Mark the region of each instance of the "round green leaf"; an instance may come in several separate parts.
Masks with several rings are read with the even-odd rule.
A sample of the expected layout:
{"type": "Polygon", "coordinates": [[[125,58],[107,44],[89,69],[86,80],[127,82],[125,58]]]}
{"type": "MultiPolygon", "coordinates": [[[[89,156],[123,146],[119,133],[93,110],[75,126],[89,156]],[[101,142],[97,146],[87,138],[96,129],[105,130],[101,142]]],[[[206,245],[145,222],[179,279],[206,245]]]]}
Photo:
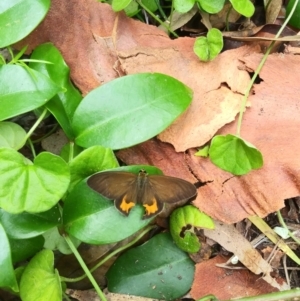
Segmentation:
{"type": "Polygon", "coordinates": [[[0,287],[4,287],[12,289],[14,292],[18,292],[19,290],[12,262],[10,245],[4,229],[1,223],[0,224],[0,246],[1,250],[0,255],[0,287]]]}
{"type": "Polygon", "coordinates": [[[26,135],[25,131],[22,127],[15,123],[11,122],[0,122],[0,147],[7,147],[12,148],[17,150],[23,147],[26,141],[24,139],[26,135]]]}
{"type": "Polygon", "coordinates": [[[208,216],[192,205],[188,205],[177,209],[173,211],[170,220],[170,232],[174,240],[178,247],[187,252],[191,253],[195,253],[199,251],[200,247],[200,243],[197,236],[194,232],[194,228],[200,228],[213,229],[214,225],[213,220],[208,216]]]}
{"type": "Polygon", "coordinates": [[[249,18],[250,17],[254,14],[255,8],[253,4],[250,0],[230,0],[231,3],[234,9],[239,13],[244,16],[249,18]]]}
{"type": "Polygon", "coordinates": [[[129,5],[132,0],[112,0],[112,9],[116,12],[123,10],[123,9],[129,5]]]}
{"type": "Polygon", "coordinates": [[[207,36],[208,37],[200,37],[195,40],[194,47],[194,51],[197,56],[203,61],[209,61],[214,59],[221,51],[223,47],[223,38],[222,33],[217,29],[213,28],[208,31],[207,36]]]}
{"type": "Polygon", "coordinates": [[[115,168],[119,166],[118,162],[112,150],[101,146],[93,146],[83,151],[76,157],[70,162],[71,182],[69,187],[69,191],[79,182],[92,174],[103,170],[115,168]]]}
{"type": "Polygon", "coordinates": [[[188,12],[189,11],[193,8],[194,5],[196,0],[174,0],[174,8],[177,12],[184,13],[188,12]]]}
{"type": "Polygon", "coordinates": [[[71,124],[71,120],[75,110],[80,102],[82,97],[78,90],[72,84],[69,77],[70,71],[58,49],[52,43],[45,43],[35,48],[31,56],[31,59],[39,60],[43,60],[53,63],[49,64],[38,62],[30,62],[29,66],[33,69],[47,76],[56,84],[60,87],[62,91],[55,95],[46,105],[47,109],[53,114],[63,129],[68,138],[72,140],[75,138],[71,124]]]}
{"type": "Polygon", "coordinates": [[[20,294],[22,301],[62,301],[62,292],[60,280],[59,276],[53,267],[54,263],[54,256],[52,251],[48,250],[43,250],[33,257],[25,269],[22,275],[20,283],[20,294]]]}
{"type": "Polygon", "coordinates": [[[73,128],[77,135],[75,142],[81,146],[86,148],[94,145],[102,145],[114,149],[119,149],[131,146],[147,140],[153,137],[165,129],[182,113],[186,110],[190,103],[192,98],[192,91],[182,83],[172,77],[161,74],[155,74],[143,73],[122,77],[103,85],[89,93],[82,101],[75,112],[73,120],[73,128]]]}
{"type": "Polygon", "coordinates": [[[0,16],[0,37],[1,35],[0,44],[1,48],[12,44],[20,40],[29,34],[43,19],[47,13],[49,9],[50,5],[50,0],[10,0],[8,1],[1,1],[0,16]]]}
{"type": "Polygon", "coordinates": [[[190,289],[194,275],[194,264],[186,253],[177,248],[168,233],[163,233],[156,236],[141,246],[130,250],[120,256],[109,270],[107,274],[108,284],[108,291],[117,293],[126,294],[166,300],[174,300],[182,296],[190,289]]]}
{"type": "Polygon", "coordinates": [[[61,222],[61,216],[59,211],[58,206],[53,206],[50,210],[43,212],[33,214],[24,212],[19,214],[12,214],[0,209],[0,221],[3,225],[7,234],[10,238],[19,239],[24,239],[38,236],[42,234],[52,228],[58,226],[61,222]]]}
{"type": "Polygon", "coordinates": [[[66,191],[68,187],[70,179],[69,168],[65,161],[58,156],[45,152],[39,154],[35,159],[33,163],[14,150],[0,147],[0,207],[11,213],[18,213],[25,211],[33,213],[45,211],[51,208],[59,201],[66,191]]]}
{"type": "Polygon", "coordinates": [[[204,11],[209,13],[211,14],[215,14],[221,11],[224,6],[225,0],[197,0],[198,3],[199,1],[200,6],[204,11]]]}
{"type": "Polygon", "coordinates": [[[2,65],[0,68],[0,76],[1,80],[0,91],[0,120],[2,120],[33,110],[43,105],[61,89],[46,76],[34,70],[30,73],[23,67],[16,65],[2,65]]]}
{"type": "Polygon", "coordinates": [[[238,137],[230,134],[225,136],[215,136],[212,140],[211,145],[209,151],[209,155],[211,160],[215,165],[224,170],[230,172],[235,175],[242,175],[247,173],[254,169],[262,168],[263,162],[263,158],[261,153],[253,145],[238,137]]]}

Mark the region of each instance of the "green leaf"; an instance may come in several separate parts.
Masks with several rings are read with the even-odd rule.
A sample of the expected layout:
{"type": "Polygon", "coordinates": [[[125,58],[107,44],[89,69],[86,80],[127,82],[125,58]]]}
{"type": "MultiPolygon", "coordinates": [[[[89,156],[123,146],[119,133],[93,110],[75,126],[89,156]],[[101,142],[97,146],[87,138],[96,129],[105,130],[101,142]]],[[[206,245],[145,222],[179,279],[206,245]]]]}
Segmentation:
{"type": "Polygon", "coordinates": [[[188,12],[189,11],[193,8],[194,5],[196,0],[174,0],[174,8],[177,12],[184,13],[188,12]]]}
{"type": "MultiPolygon", "coordinates": [[[[300,2],[298,1],[296,8],[288,24],[294,27],[299,29],[300,27],[300,2]]],[[[296,0],[289,0],[289,1],[286,8],[286,19],[289,16],[294,5],[296,0]]]]}
{"type": "Polygon", "coordinates": [[[197,151],[194,155],[196,156],[207,157],[208,157],[209,153],[209,146],[207,145],[197,151]]]}
{"type": "Polygon", "coordinates": [[[39,251],[43,248],[44,242],[44,238],[41,236],[37,236],[32,238],[26,239],[15,239],[9,238],[9,242],[11,247],[11,252],[12,260],[14,264],[25,260],[33,256],[39,251]]]}
{"type": "Polygon", "coordinates": [[[199,2],[201,8],[205,11],[211,14],[215,14],[221,11],[224,6],[225,0],[197,0],[197,2],[199,2]]]}
{"type": "MultiPolygon", "coordinates": [[[[142,216],[144,215],[144,207],[137,205],[131,210],[129,216],[127,217],[123,215],[114,207],[114,203],[112,200],[108,200],[93,190],[86,184],[86,179],[75,186],[66,199],[64,205],[63,218],[65,229],[71,235],[84,242],[91,244],[106,244],[120,241],[132,235],[144,227],[151,222],[151,219],[142,220],[142,216]]],[[[149,166],[140,166],[121,167],[113,170],[122,170],[126,171],[137,172],[141,169],[145,169],[149,173],[161,173],[157,168],[149,166]]]]}
{"type": "Polygon", "coordinates": [[[5,229],[6,233],[10,238],[19,239],[25,239],[38,236],[42,234],[50,229],[59,225],[61,221],[61,216],[59,211],[58,206],[54,206],[49,210],[44,212],[32,214],[26,212],[18,214],[12,214],[0,209],[0,221],[5,229]]]}
{"type": "Polygon", "coordinates": [[[20,283],[20,294],[22,301],[62,301],[62,292],[60,280],[59,276],[53,267],[54,261],[54,256],[52,251],[48,250],[43,250],[33,257],[25,269],[22,275],[20,283]]]}
{"type": "Polygon", "coordinates": [[[128,17],[132,17],[134,16],[140,11],[139,6],[136,1],[131,1],[129,5],[124,9],[124,11],[128,17]]]}
{"type": "Polygon", "coordinates": [[[9,241],[7,237],[4,229],[1,223],[0,224],[0,246],[1,250],[0,255],[0,287],[5,288],[9,288],[13,290],[14,292],[18,292],[19,290],[12,263],[11,252],[9,241]]]}
{"type": "Polygon", "coordinates": [[[209,152],[210,159],[215,165],[224,170],[230,172],[235,175],[242,175],[247,173],[254,169],[262,167],[263,163],[263,159],[262,155],[253,145],[238,137],[230,134],[225,136],[215,136],[212,140],[209,152]]]}
{"type": "Polygon", "coordinates": [[[1,1],[0,14],[0,48],[10,45],[20,40],[29,34],[33,29],[37,27],[39,23],[43,20],[49,9],[50,5],[50,0],[12,0],[8,1],[1,1]]]}
{"type": "MultiPolygon", "coordinates": [[[[53,251],[58,250],[63,254],[71,254],[72,252],[70,248],[65,239],[61,235],[59,232],[57,227],[56,227],[49,230],[42,235],[45,239],[44,249],[48,249],[53,250],[53,251]]],[[[80,241],[75,238],[71,236],[70,237],[75,247],[77,247],[80,245],[81,241],[80,241]]]]}
{"type": "Polygon", "coordinates": [[[214,229],[214,223],[212,219],[207,215],[192,205],[188,205],[177,209],[173,211],[170,220],[170,232],[174,240],[178,247],[187,252],[191,253],[195,253],[199,251],[200,247],[200,243],[194,231],[194,228],[199,228],[214,229]]]}
{"type": "Polygon", "coordinates": [[[177,248],[168,233],[163,233],[156,236],[141,246],[130,250],[120,256],[109,270],[107,274],[108,284],[108,291],[116,293],[126,294],[166,300],[174,300],[184,295],[189,290],[193,281],[194,273],[194,265],[190,258],[184,252],[177,248]]]}
{"type": "Polygon", "coordinates": [[[66,191],[68,187],[70,179],[69,168],[65,161],[58,156],[45,152],[41,153],[35,158],[34,163],[27,159],[21,154],[14,150],[6,148],[0,148],[0,207],[11,213],[18,213],[25,211],[32,213],[45,211],[51,208],[59,201],[66,191]]]}
{"type": "Polygon", "coordinates": [[[158,8],[157,4],[155,0],[141,0],[142,4],[146,6],[151,12],[155,12],[158,8]]]}
{"type": "Polygon", "coordinates": [[[194,45],[194,50],[195,54],[199,57],[199,59],[206,62],[214,59],[221,51],[223,47],[223,40],[222,33],[217,29],[213,28],[208,31],[207,36],[208,37],[200,37],[196,38],[194,45]]]}
{"type": "Polygon", "coordinates": [[[254,14],[255,10],[255,8],[253,4],[250,0],[230,0],[231,3],[234,9],[239,13],[244,16],[249,18],[250,17],[254,14]]]}
{"type": "Polygon", "coordinates": [[[191,102],[192,96],[192,91],[179,81],[171,77],[161,74],[141,73],[122,77],[103,85],[89,93],[82,101],[75,112],[73,122],[73,128],[77,135],[75,142],[81,146],[86,148],[95,145],[102,145],[114,149],[119,149],[128,147],[145,141],[153,137],[168,127],[179,115],[185,111],[191,102]]]}
{"type": "Polygon", "coordinates": [[[116,12],[123,10],[123,9],[129,5],[132,0],[113,0],[112,3],[112,9],[116,12]]]}
{"type": "Polygon", "coordinates": [[[76,109],[80,102],[82,97],[78,90],[73,85],[70,80],[70,70],[58,49],[50,43],[46,43],[36,47],[31,56],[31,59],[40,60],[45,60],[54,64],[49,64],[36,62],[32,62],[28,65],[33,69],[49,77],[56,85],[60,87],[62,91],[55,95],[46,105],[47,109],[54,115],[56,119],[63,129],[67,137],[71,140],[75,138],[73,130],[71,126],[71,120],[76,109]]]}
{"type": "Polygon", "coordinates": [[[39,72],[32,70],[30,73],[22,67],[17,65],[2,65],[0,68],[0,76],[1,80],[0,91],[0,120],[2,120],[27,112],[35,109],[43,105],[61,89],[47,77],[39,72]]]}
{"type": "Polygon", "coordinates": [[[101,146],[95,146],[87,149],[82,152],[70,162],[71,182],[69,187],[69,191],[79,182],[92,174],[103,170],[110,169],[114,168],[119,166],[118,162],[112,150],[101,146]]]}
{"type": "Polygon", "coordinates": [[[17,150],[23,147],[26,141],[24,140],[26,135],[25,131],[22,127],[15,123],[11,122],[0,122],[0,147],[5,147],[12,148],[16,150],[17,150]],[[22,145],[20,143],[23,141],[22,145]]]}

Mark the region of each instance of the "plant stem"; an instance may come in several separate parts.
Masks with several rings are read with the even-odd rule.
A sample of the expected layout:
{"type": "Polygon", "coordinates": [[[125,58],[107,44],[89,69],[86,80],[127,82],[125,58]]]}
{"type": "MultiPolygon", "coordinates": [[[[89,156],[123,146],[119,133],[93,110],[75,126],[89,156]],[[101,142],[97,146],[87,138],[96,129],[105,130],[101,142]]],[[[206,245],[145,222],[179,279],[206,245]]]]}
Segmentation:
{"type": "Polygon", "coordinates": [[[20,145],[26,144],[25,143],[29,138],[37,127],[41,122],[45,116],[47,112],[47,108],[45,108],[42,113],[39,117],[35,123],[28,132],[25,136],[23,140],[21,141],[20,145]]]}
{"type": "MultiPolygon", "coordinates": [[[[64,237],[67,243],[78,261],[80,265],[84,271],[86,275],[89,279],[96,291],[98,295],[102,301],[107,301],[106,297],[105,296],[98,285],[96,281],[92,275],[88,268],[82,259],[82,258],[76,248],[73,244],[72,240],[70,239],[68,235],[64,235],[64,237]]],[[[63,278],[62,279],[63,281],[63,278]]]]}
{"type": "Polygon", "coordinates": [[[288,228],[283,219],[280,211],[278,209],[277,213],[278,219],[282,227],[283,227],[287,230],[289,235],[296,243],[300,245],[300,241],[288,228]]]}
{"type": "Polygon", "coordinates": [[[178,38],[178,36],[174,31],[170,30],[169,26],[168,26],[163,22],[154,14],[139,0],[136,0],[139,5],[150,15],[161,25],[164,27],[171,33],[176,37],[178,38]]]}
{"type": "MultiPolygon", "coordinates": [[[[276,41],[272,41],[267,49],[266,53],[264,55],[251,80],[247,88],[241,104],[239,115],[237,129],[237,136],[240,137],[241,126],[242,122],[243,115],[245,110],[248,97],[249,97],[250,91],[254,83],[254,82],[262,68],[266,61],[268,56],[276,41]]],[[[285,21],[276,35],[275,38],[278,38],[282,32],[289,21],[295,10],[299,1],[300,0],[296,0],[292,9],[289,15],[286,19],[285,21]]]]}

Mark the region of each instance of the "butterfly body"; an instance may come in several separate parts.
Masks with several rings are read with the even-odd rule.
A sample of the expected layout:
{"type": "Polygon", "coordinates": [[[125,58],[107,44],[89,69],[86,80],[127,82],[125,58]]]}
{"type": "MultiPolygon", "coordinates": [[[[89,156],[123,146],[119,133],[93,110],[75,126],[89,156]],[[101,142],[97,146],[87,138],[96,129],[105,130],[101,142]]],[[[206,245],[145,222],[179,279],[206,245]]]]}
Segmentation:
{"type": "Polygon", "coordinates": [[[90,177],[87,182],[90,187],[98,192],[105,197],[115,201],[115,207],[123,214],[128,215],[131,208],[137,204],[142,204],[145,208],[146,213],[144,217],[150,217],[157,214],[162,211],[165,203],[175,203],[182,200],[186,200],[196,195],[196,189],[194,185],[184,180],[177,178],[160,175],[148,175],[146,171],[142,170],[137,174],[128,172],[114,171],[101,172],[90,177]]]}

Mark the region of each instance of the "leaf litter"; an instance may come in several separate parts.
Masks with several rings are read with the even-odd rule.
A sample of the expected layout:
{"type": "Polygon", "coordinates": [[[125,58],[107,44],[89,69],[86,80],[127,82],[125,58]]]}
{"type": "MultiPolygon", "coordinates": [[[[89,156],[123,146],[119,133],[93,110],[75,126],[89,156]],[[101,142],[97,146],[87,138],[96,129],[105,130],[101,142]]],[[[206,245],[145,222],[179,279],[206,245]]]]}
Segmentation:
{"type": "MultiPolygon", "coordinates": [[[[168,175],[181,177],[202,184],[194,204],[209,215],[227,224],[231,224],[252,215],[265,216],[284,207],[284,199],[298,196],[300,191],[299,178],[300,163],[296,151],[300,145],[300,139],[298,132],[300,124],[298,103],[300,71],[298,67],[300,58],[295,47],[285,53],[269,55],[267,62],[259,74],[260,82],[255,85],[250,96],[242,127],[242,137],[249,141],[262,151],[265,162],[263,168],[244,176],[236,177],[215,167],[208,159],[195,157],[195,148],[203,146],[216,134],[236,133],[236,118],[242,97],[250,80],[250,75],[261,61],[260,46],[245,46],[224,52],[214,61],[207,63],[200,63],[192,51],[193,38],[180,38],[172,40],[158,28],[129,19],[122,13],[116,14],[110,10],[110,6],[93,1],[76,0],[62,3],[57,0],[53,0],[50,12],[39,28],[19,45],[29,44],[31,49],[41,43],[50,41],[61,51],[67,63],[70,67],[72,80],[84,94],[101,84],[123,75],[141,72],[160,72],[176,77],[194,90],[194,99],[189,109],[170,127],[157,138],[150,140],[140,145],[118,152],[118,157],[128,164],[153,164],[160,168],[168,175]]],[[[246,266],[255,273],[254,266],[264,273],[265,277],[270,273],[269,266],[259,257],[246,266]]],[[[237,235],[233,252],[238,252],[237,247],[245,242],[236,243],[242,238],[237,235]]],[[[269,289],[258,289],[254,294],[258,294],[269,289]]],[[[253,285],[248,283],[241,286],[248,289],[253,285]]],[[[201,275],[208,272],[209,268],[205,267],[201,275]]],[[[248,256],[246,250],[240,256],[248,256]]],[[[230,250],[230,246],[225,243],[224,247],[230,250]]],[[[232,232],[223,229],[227,235],[232,232]]],[[[221,290],[228,293],[230,288],[221,290]]],[[[212,294],[212,286],[207,286],[212,294]]],[[[222,245],[223,240],[217,240],[222,245]]],[[[272,283],[272,278],[266,281],[272,283]]]]}

